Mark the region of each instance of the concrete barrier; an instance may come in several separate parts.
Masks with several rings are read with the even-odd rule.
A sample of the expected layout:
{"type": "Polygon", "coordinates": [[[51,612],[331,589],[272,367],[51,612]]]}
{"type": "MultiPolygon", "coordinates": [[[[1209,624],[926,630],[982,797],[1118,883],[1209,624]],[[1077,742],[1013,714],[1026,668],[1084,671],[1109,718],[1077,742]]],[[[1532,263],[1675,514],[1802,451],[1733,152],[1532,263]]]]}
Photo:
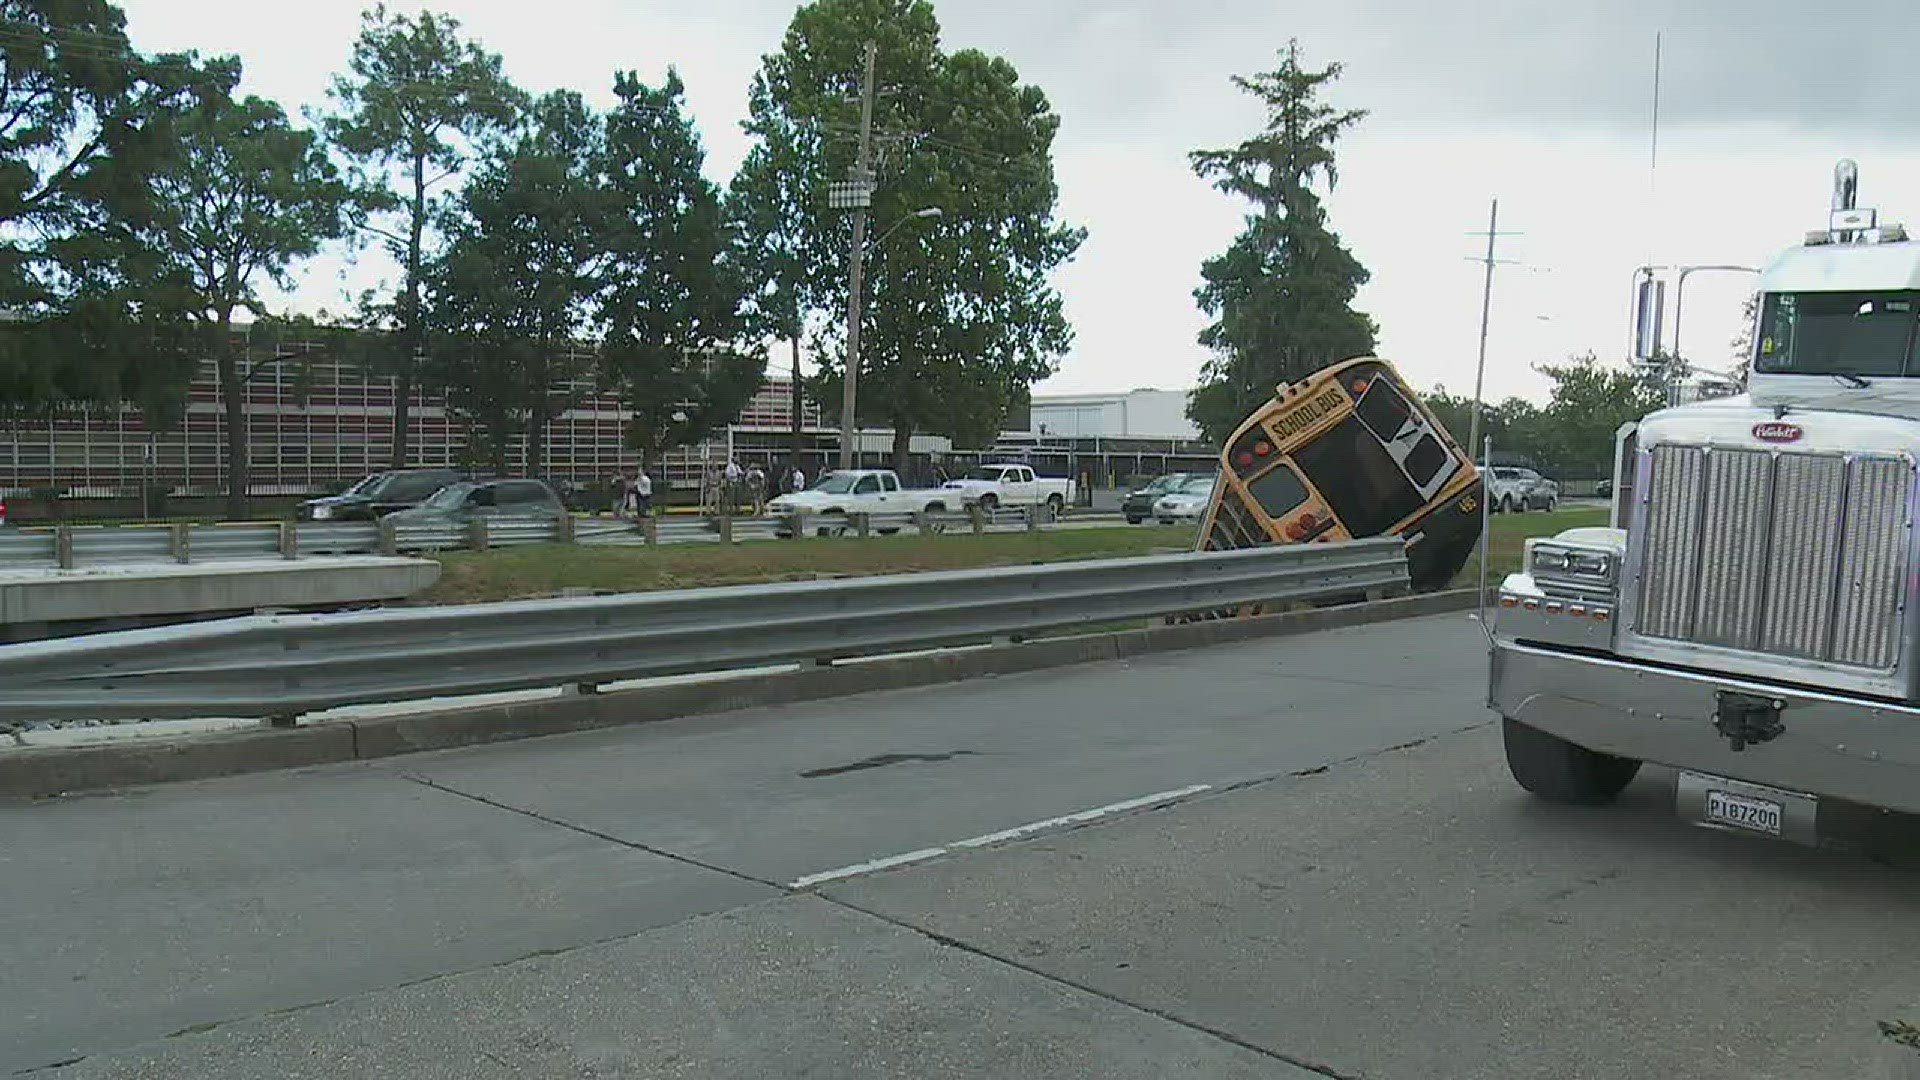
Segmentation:
{"type": "Polygon", "coordinates": [[[0,640],[25,640],[62,632],[63,623],[89,628],[169,617],[198,618],[227,613],[246,613],[265,608],[297,609],[401,599],[431,586],[439,577],[441,566],[433,560],[371,556],[345,556],[323,560],[105,566],[67,570],[17,570],[0,572],[0,640]]]}
{"type": "Polygon", "coordinates": [[[0,751],[0,798],[30,798],[397,755],[679,718],[1000,675],[1473,609],[1474,590],[1457,591],[1251,618],[1226,619],[875,659],[709,681],[311,724],[293,728],[73,747],[21,747],[0,751]]]}

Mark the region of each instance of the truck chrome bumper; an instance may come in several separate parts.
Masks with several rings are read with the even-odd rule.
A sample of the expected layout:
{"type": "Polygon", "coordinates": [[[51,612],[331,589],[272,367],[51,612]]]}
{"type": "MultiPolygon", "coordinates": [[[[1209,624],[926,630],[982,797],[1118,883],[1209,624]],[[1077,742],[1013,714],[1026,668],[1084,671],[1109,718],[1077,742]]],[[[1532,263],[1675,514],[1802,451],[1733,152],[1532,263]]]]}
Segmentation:
{"type": "Polygon", "coordinates": [[[1920,813],[1920,709],[1885,702],[1568,653],[1498,640],[1493,650],[1489,705],[1502,715],[1586,748],[1629,758],[1906,813],[1920,813]],[[1719,690],[1766,696],[1785,703],[1780,715],[1785,730],[1777,737],[1736,752],[1714,723],[1719,690]]]}

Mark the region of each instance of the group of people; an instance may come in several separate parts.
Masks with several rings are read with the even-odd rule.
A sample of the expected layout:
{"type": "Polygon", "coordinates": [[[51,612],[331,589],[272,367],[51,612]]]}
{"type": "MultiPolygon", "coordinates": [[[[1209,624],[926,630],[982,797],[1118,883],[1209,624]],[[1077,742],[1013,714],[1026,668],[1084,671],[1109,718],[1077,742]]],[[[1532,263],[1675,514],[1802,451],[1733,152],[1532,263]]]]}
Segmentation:
{"type": "MultiPolygon", "coordinates": [[[[702,508],[711,513],[719,513],[723,505],[736,514],[748,507],[755,516],[762,513],[768,500],[770,483],[767,472],[756,462],[742,467],[736,459],[710,463],[705,471],[702,487],[702,508]]],[[[616,517],[636,519],[652,514],[653,482],[643,466],[635,466],[624,470],[613,478],[613,512],[616,517]]],[[[805,491],[807,483],[806,473],[796,464],[783,479],[785,492],[805,491]]]]}
{"type": "Polygon", "coordinates": [[[643,466],[634,466],[615,476],[613,483],[614,506],[613,510],[615,518],[629,518],[637,520],[652,513],[653,482],[643,466]]]}

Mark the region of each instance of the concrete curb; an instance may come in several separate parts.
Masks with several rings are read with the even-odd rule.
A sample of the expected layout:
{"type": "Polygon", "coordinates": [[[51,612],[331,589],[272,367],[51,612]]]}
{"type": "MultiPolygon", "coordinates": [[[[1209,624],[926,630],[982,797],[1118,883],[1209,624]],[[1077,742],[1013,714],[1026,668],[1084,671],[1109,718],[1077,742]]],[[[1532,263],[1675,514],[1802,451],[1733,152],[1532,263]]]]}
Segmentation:
{"type": "Polygon", "coordinates": [[[1473,609],[1476,593],[1469,589],[1243,619],[1232,619],[1031,641],[1020,644],[848,662],[796,671],[698,683],[317,724],[288,730],[255,730],[174,740],[73,747],[25,748],[0,753],[0,799],[26,799],[361,760],[709,714],[1032,671],[1473,609]]]}

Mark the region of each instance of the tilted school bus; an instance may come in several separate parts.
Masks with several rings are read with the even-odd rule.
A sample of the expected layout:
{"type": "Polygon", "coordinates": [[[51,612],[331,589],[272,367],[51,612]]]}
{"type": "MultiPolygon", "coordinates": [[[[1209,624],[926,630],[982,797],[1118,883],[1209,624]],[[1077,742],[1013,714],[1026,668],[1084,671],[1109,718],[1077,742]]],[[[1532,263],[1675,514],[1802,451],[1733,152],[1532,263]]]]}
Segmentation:
{"type": "Polygon", "coordinates": [[[1445,588],[1472,554],[1482,529],[1482,480],[1474,463],[1386,360],[1362,358],[1338,363],[1282,388],[1234,432],[1222,454],[1222,469],[1200,532],[1199,550],[1219,550],[1288,543],[1322,543],[1386,535],[1401,535],[1407,542],[1410,578],[1416,592],[1445,588]]]}

